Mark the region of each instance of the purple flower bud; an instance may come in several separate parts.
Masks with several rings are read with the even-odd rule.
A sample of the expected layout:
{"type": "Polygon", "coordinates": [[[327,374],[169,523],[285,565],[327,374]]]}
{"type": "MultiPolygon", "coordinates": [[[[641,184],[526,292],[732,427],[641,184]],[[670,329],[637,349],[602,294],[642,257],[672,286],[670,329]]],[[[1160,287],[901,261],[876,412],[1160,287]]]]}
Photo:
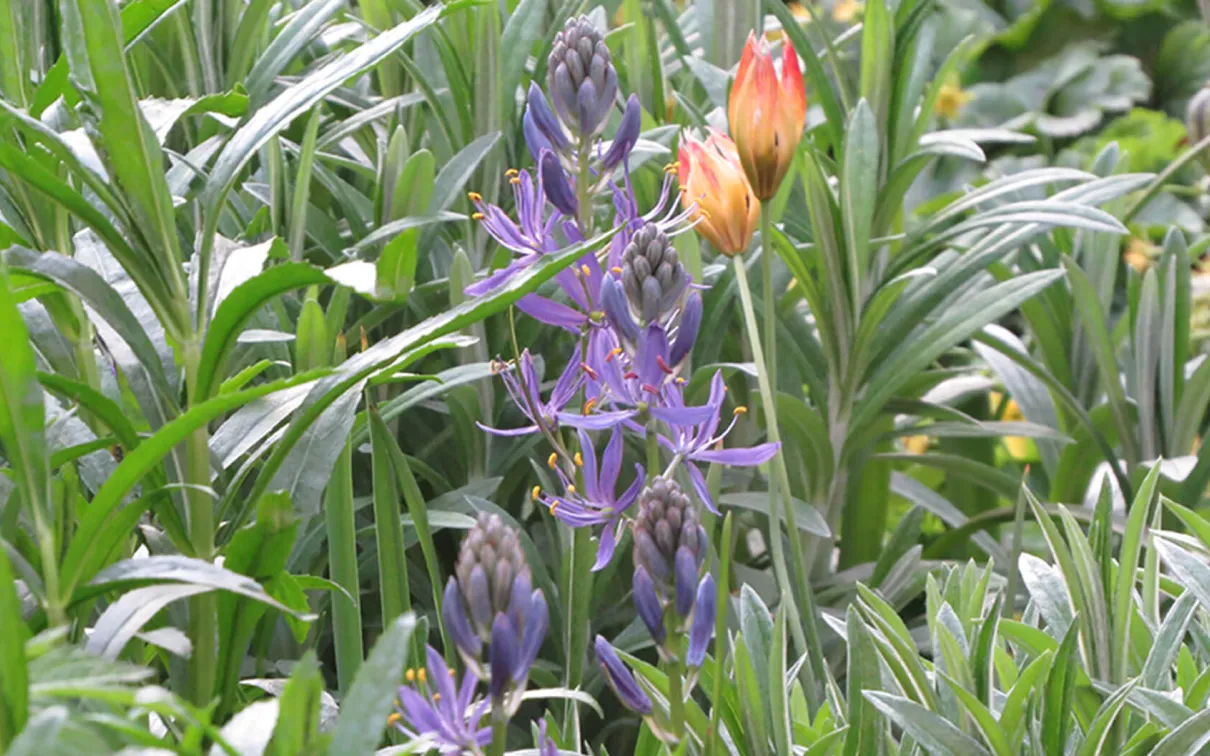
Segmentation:
{"type": "MultiPolygon", "coordinates": [[[[678,611],[681,605],[680,586],[687,581],[689,586],[686,592],[690,595],[708,545],[695,508],[676,482],[660,477],[640,494],[638,502],[639,510],[633,524],[635,546],[633,558],[636,565],[644,567],[654,582],[657,593],[666,599],[672,599],[676,590],[678,611]]],[[[677,612],[683,616],[689,614],[687,610],[677,612]]]]}
{"type": "Polygon", "coordinates": [[[474,657],[478,657],[482,650],[482,642],[471,626],[466,614],[460,592],[455,578],[451,576],[448,580],[443,599],[442,611],[445,627],[456,646],[464,652],[474,657]]]}
{"type": "Polygon", "coordinates": [[[633,342],[639,337],[639,328],[631,316],[622,284],[616,279],[611,276],[605,276],[602,286],[602,293],[601,297],[604,310],[610,322],[623,338],[633,342]]]}
{"type": "Polygon", "coordinates": [[[689,275],[679,260],[677,251],[671,244],[666,234],[655,223],[646,223],[634,233],[623,251],[621,282],[631,310],[639,315],[643,323],[664,322],[665,316],[675,308],[689,283],[689,275]]]}
{"type": "Polygon", "coordinates": [[[602,169],[607,172],[612,169],[627,158],[637,142],[640,133],[641,123],[641,107],[637,96],[633,94],[628,99],[627,104],[610,148],[601,160],[602,169]]]}
{"type": "Polygon", "coordinates": [[[601,635],[597,635],[595,641],[595,650],[598,662],[610,687],[626,707],[644,716],[652,712],[652,702],[639,686],[633,675],[620,659],[615,650],[601,635]]]}
{"type": "Polygon", "coordinates": [[[696,340],[702,319],[703,307],[699,292],[692,291],[686,299],[680,318],[677,331],[670,349],[669,356],[671,365],[679,365],[687,358],[696,340]]]}
{"type": "Polygon", "coordinates": [[[699,668],[705,656],[706,648],[714,632],[716,605],[716,589],[713,577],[708,572],[702,579],[698,587],[686,658],[687,665],[691,668],[699,668]]]}
{"type": "Polygon", "coordinates": [[[578,201],[558,159],[553,152],[546,151],[541,152],[539,168],[546,197],[552,204],[557,209],[565,215],[573,217],[577,216],[578,201]]]}
{"type": "Polygon", "coordinates": [[[634,602],[638,613],[658,646],[664,642],[666,635],[663,620],[663,605],[656,592],[655,587],[646,569],[640,565],[635,568],[632,581],[634,602]]]}
{"type": "Polygon", "coordinates": [[[695,597],[695,588],[698,567],[695,554],[685,545],[680,545],[676,552],[675,562],[676,598],[675,607],[678,614],[682,617],[687,617],[692,610],[695,597]]]}
{"type": "Polygon", "coordinates": [[[521,639],[520,652],[514,666],[513,675],[514,682],[521,683],[527,679],[530,668],[536,659],[545,637],[549,623],[548,607],[543,594],[540,590],[535,590],[531,595],[529,617],[524,626],[524,631],[521,639]]]}
{"type": "Polygon", "coordinates": [[[617,75],[611,60],[611,54],[600,33],[584,15],[569,20],[555,38],[548,61],[548,85],[557,112],[562,120],[573,133],[585,136],[594,136],[599,133],[617,94],[617,75]]]}
{"type": "MultiPolygon", "coordinates": [[[[527,95],[527,106],[526,115],[532,118],[535,128],[539,130],[556,152],[561,152],[567,149],[569,142],[566,133],[553,112],[550,108],[544,95],[536,83],[531,82],[527,95]]],[[[539,153],[535,151],[534,156],[536,161],[539,153]]]]}
{"type": "Polygon", "coordinates": [[[519,652],[517,641],[517,634],[511,622],[505,614],[501,613],[496,615],[492,628],[490,656],[490,675],[489,686],[490,694],[493,699],[502,697],[508,684],[513,679],[513,672],[519,652]]]}
{"type": "Polygon", "coordinates": [[[491,621],[492,615],[492,605],[489,584],[486,572],[482,564],[477,564],[472,567],[468,582],[464,587],[464,591],[470,611],[471,617],[474,623],[481,627],[487,626],[491,621]]]}

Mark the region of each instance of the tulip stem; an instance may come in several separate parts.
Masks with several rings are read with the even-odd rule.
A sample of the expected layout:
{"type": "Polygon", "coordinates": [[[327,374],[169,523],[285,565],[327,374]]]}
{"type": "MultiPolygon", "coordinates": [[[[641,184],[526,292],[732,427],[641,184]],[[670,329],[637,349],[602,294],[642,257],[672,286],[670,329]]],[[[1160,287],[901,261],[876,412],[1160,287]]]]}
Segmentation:
{"type": "MultiPolygon", "coordinates": [[[[787,565],[781,534],[781,525],[784,520],[797,569],[802,579],[806,579],[797,532],[790,520],[790,487],[781,446],[774,390],[770,379],[776,368],[767,359],[758,328],[743,256],[736,255],[733,260],[745,323],[754,358],[768,439],[780,445],[772,461],[773,473],[768,482],[771,503],[770,528],[770,547],[775,576],[781,589],[781,601],[786,602],[787,614],[795,620],[789,623],[794,642],[800,651],[807,654],[810,662],[802,667],[806,679],[805,692],[813,707],[818,704],[817,682],[824,663],[815,625],[815,612],[808,585],[802,593],[804,616],[799,614],[795,593],[796,584],[792,581],[787,565]]],[[[772,223],[766,204],[762,204],[760,221],[762,252],[762,277],[766,286],[764,314],[768,340],[772,342],[775,335],[775,310],[772,289],[772,223]]]]}

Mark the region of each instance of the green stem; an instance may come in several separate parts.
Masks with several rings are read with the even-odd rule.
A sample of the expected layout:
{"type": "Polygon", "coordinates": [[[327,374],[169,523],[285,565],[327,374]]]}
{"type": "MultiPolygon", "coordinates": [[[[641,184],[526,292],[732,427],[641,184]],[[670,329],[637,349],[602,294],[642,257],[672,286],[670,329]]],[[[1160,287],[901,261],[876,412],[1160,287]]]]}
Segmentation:
{"type": "Polygon", "coordinates": [[[715,667],[714,682],[711,697],[711,721],[708,736],[708,756],[715,756],[720,746],[719,730],[721,709],[720,702],[722,697],[723,661],[725,650],[727,603],[729,595],[730,569],[730,559],[732,540],[732,514],[730,510],[724,517],[721,538],[716,544],[720,562],[717,581],[716,608],[714,640],[714,659],[715,667]]]}
{"type": "Polygon", "coordinates": [[[660,459],[656,421],[653,418],[646,423],[646,453],[648,470],[647,479],[649,484],[660,475],[660,459]]]}
{"type": "MultiPolygon", "coordinates": [[[[187,481],[193,485],[186,493],[189,535],[194,557],[206,561],[213,561],[215,530],[213,502],[205,491],[210,485],[210,455],[207,426],[202,425],[186,439],[187,481]]],[[[189,635],[193,648],[189,661],[189,684],[190,700],[197,706],[207,706],[214,691],[218,661],[217,632],[217,596],[213,593],[207,593],[190,599],[189,635]]],[[[193,396],[200,362],[200,345],[195,341],[186,347],[186,372],[191,406],[197,398],[193,396]]]]}
{"type": "MultiPolygon", "coordinates": [[[[672,733],[680,743],[684,738],[685,706],[683,684],[683,663],[679,657],[667,666],[667,670],[669,686],[669,699],[672,733]]],[[[679,639],[676,639],[674,647],[679,648],[679,639]]]]}
{"type": "MultiPolygon", "coordinates": [[[[796,530],[789,519],[790,505],[790,488],[782,450],[780,446],[772,462],[774,475],[769,480],[771,501],[779,505],[777,513],[770,516],[770,544],[775,576],[781,588],[782,601],[787,603],[787,613],[796,620],[789,625],[798,650],[808,654],[811,663],[803,667],[809,685],[804,685],[809,701],[816,705],[818,695],[816,683],[824,666],[816,629],[814,608],[808,586],[802,593],[806,621],[800,616],[795,596],[796,586],[788,571],[781,535],[781,525],[784,520],[800,577],[806,579],[801,560],[801,549],[796,530]]],[[[733,260],[746,328],[753,352],[769,441],[780,444],[780,432],[778,424],[774,391],[770,380],[771,370],[762,346],[743,257],[737,255],[733,260]]],[[[767,272],[763,275],[771,280],[771,221],[766,206],[761,207],[762,264],[767,272]]],[[[773,300],[771,291],[765,293],[766,299],[773,300]]],[[[767,318],[771,307],[766,303],[767,318]]],[[[766,327],[774,331],[771,321],[766,327]]]]}
{"type": "Polygon", "coordinates": [[[505,756],[507,743],[507,729],[508,719],[502,699],[496,698],[492,702],[491,725],[492,738],[488,750],[489,756],[505,756]]]}
{"type": "Polygon", "coordinates": [[[1164,185],[1167,181],[1187,164],[1210,147],[1210,135],[1207,135],[1165,168],[1130,205],[1123,214],[1121,219],[1123,223],[1128,223],[1164,185]]]}

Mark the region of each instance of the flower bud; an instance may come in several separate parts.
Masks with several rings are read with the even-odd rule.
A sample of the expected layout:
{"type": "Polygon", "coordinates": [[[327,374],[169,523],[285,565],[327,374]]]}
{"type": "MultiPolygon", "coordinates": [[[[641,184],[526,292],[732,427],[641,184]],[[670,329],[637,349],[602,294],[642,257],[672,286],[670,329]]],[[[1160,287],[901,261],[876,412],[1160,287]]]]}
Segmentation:
{"type": "Polygon", "coordinates": [[[746,252],[759,220],[760,204],[748,181],[734,144],[728,136],[713,131],[704,143],[689,134],[682,137],[677,166],[684,208],[693,211],[696,229],[722,254],[732,256],[746,252]]]}
{"type": "Polygon", "coordinates": [[[1210,135],[1210,82],[1206,83],[1189,101],[1186,114],[1186,124],[1189,142],[1194,145],[1210,135]]]}
{"type": "MultiPolygon", "coordinates": [[[[658,477],[639,497],[639,511],[634,521],[635,600],[639,613],[659,644],[663,640],[665,628],[654,628],[656,617],[668,617],[666,610],[670,605],[682,621],[693,614],[696,597],[698,578],[707,550],[708,542],[704,528],[700,525],[696,509],[675,481],[658,477]]],[[[679,632],[684,622],[678,622],[669,630],[679,632]]]]}
{"type": "Polygon", "coordinates": [[[656,322],[675,307],[690,282],[688,273],[679,261],[677,252],[663,231],[654,223],[647,223],[634,234],[623,252],[621,281],[628,301],[633,311],[638,314],[642,323],[656,322]]]}
{"type": "Polygon", "coordinates": [[[548,608],[542,592],[533,588],[532,579],[517,532],[496,514],[480,514],[461,545],[454,572],[446,586],[442,608],[446,628],[464,660],[479,678],[488,678],[492,697],[501,697],[515,688],[522,687],[543,641],[548,625],[548,608]],[[484,645],[489,647],[487,665],[483,661],[484,645]]]}
{"type": "Polygon", "coordinates": [[[548,88],[559,116],[571,132],[582,136],[594,136],[600,133],[617,94],[617,75],[611,59],[611,54],[600,33],[586,16],[570,19],[555,37],[552,51],[548,60],[548,88]]]}
{"type": "Polygon", "coordinates": [[[730,129],[743,167],[757,198],[762,201],[770,200],[777,192],[792,161],[804,129],[807,107],[804,83],[794,48],[787,40],[783,47],[783,64],[780,79],[775,69],[768,41],[750,32],[729,97],[728,118],[730,129]]]}
{"type": "Polygon", "coordinates": [[[598,663],[603,671],[606,682],[626,707],[645,717],[652,712],[652,704],[650,699],[638,684],[630,670],[623,664],[616,651],[603,636],[597,635],[595,641],[595,650],[598,663]]]}

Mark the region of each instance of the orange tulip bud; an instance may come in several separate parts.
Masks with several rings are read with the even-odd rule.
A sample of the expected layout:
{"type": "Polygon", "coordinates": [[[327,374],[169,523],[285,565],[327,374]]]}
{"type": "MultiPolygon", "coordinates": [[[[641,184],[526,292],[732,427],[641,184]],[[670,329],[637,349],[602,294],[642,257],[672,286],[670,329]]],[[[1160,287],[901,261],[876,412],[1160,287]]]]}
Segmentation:
{"type": "Polygon", "coordinates": [[[682,201],[686,209],[695,208],[696,229],[719,251],[728,256],[744,253],[748,247],[759,220],[760,205],[746,177],[734,144],[730,138],[719,132],[712,132],[704,142],[688,134],[682,137],[679,153],[678,177],[682,190],[682,201]]]}
{"type": "Polygon", "coordinates": [[[775,195],[788,169],[801,138],[805,123],[807,104],[803,80],[794,48],[787,40],[783,47],[783,64],[780,79],[775,69],[767,39],[750,34],[744,50],[730,94],[728,112],[730,130],[743,166],[758,199],[765,201],[775,195]]]}

